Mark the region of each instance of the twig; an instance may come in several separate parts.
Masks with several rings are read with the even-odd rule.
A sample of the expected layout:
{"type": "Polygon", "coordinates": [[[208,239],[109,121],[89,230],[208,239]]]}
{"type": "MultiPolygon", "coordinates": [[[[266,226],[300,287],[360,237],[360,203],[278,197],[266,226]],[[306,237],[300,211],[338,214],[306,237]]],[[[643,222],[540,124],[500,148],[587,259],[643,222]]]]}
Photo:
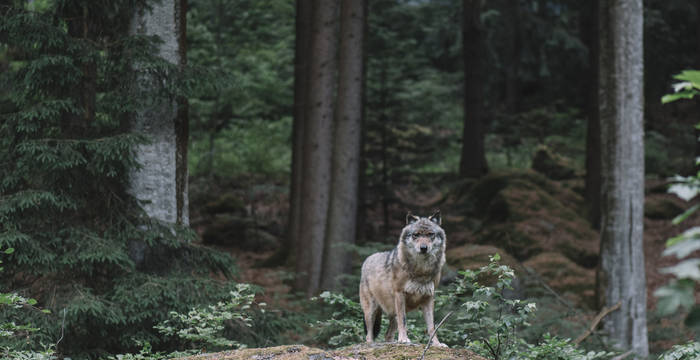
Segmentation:
{"type": "Polygon", "coordinates": [[[594,331],[598,324],[605,316],[621,307],[621,300],[618,303],[611,307],[602,309],[599,314],[595,317],[588,330],[578,337],[573,343],[576,345],[578,345],[594,331]]]}
{"type": "Polygon", "coordinates": [[[55,345],[56,347],[57,348],[59,344],[62,340],[64,337],[65,320],[66,314],[66,308],[64,308],[63,313],[63,317],[61,331],[61,336],[58,340],[55,345]]]}
{"type": "Polygon", "coordinates": [[[423,352],[421,356],[420,360],[424,360],[424,357],[431,344],[432,340],[436,334],[440,326],[445,322],[448,317],[452,315],[454,311],[450,311],[438,324],[433,331],[423,352]]]}
{"type": "Polygon", "coordinates": [[[631,354],[632,354],[633,350],[630,350],[622,354],[611,359],[612,360],[621,360],[625,358],[631,354]]]}

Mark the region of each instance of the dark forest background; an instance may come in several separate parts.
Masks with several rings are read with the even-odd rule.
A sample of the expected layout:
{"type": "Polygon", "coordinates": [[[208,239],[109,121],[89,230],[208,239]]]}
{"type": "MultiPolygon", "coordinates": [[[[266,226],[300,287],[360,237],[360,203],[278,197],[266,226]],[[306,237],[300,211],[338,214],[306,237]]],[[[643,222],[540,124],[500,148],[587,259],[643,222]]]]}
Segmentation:
{"type": "MultiPolygon", "coordinates": [[[[508,334],[516,358],[609,359],[632,350],[641,357],[671,359],[674,345],[686,344],[687,360],[699,353],[698,259],[697,171],[700,74],[684,70],[700,69],[700,1],[683,0],[335,0],[331,1],[281,0],[0,0],[0,252],[0,353],[3,358],[138,358],[157,358],[233,348],[299,343],[329,348],[365,341],[356,293],[360,266],[366,255],[395,246],[408,211],[427,217],[440,208],[449,243],[437,321],[457,302],[476,301],[478,292],[458,287],[470,273],[488,264],[495,253],[514,273],[510,288],[491,297],[480,316],[491,323],[464,317],[445,323],[443,341],[495,359],[508,359],[506,350],[489,349],[490,336],[508,334]],[[526,315],[512,299],[536,302],[540,312],[526,315]],[[662,96],[674,93],[674,82],[681,100],[662,104],[662,96]],[[608,315],[620,292],[623,306],[608,315]],[[605,314],[598,329],[595,314],[605,314]],[[644,332],[625,328],[628,322],[644,332]],[[587,351],[607,352],[583,357],[587,351]]],[[[412,339],[425,342],[421,320],[411,318],[412,339]]],[[[487,276],[478,279],[484,284],[504,285],[487,276]]]]}

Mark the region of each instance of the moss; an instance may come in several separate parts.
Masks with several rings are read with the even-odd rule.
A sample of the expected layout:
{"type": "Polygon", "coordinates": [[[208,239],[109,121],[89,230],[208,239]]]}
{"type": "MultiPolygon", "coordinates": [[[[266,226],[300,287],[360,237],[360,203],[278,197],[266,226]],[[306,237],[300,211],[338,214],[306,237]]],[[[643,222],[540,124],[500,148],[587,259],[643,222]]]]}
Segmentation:
{"type": "Polygon", "coordinates": [[[222,196],[205,204],[203,210],[204,213],[211,215],[227,213],[237,216],[246,216],[247,213],[244,201],[239,197],[232,193],[227,193],[222,196]]]}
{"type": "Polygon", "coordinates": [[[539,146],[532,160],[532,168],[536,171],[543,174],[551,179],[558,180],[570,179],[575,177],[575,170],[570,159],[555,153],[545,146],[539,146]]]}
{"type": "MultiPolygon", "coordinates": [[[[191,360],[212,360],[216,359],[225,360],[264,359],[268,360],[347,359],[364,359],[368,360],[391,359],[419,359],[425,347],[421,344],[373,343],[371,344],[359,344],[335,350],[326,351],[301,345],[290,345],[268,348],[246,349],[193,356],[185,358],[191,360]]],[[[425,359],[441,359],[488,360],[470,351],[463,349],[436,348],[432,346],[426,353],[425,359]]]]}
{"type": "Polygon", "coordinates": [[[592,310],[595,305],[595,270],[581,267],[560,253],[552,252],[544,252],[526,261],[523,265],[533,269],[554,290],[576,304],[583,304],[592,310]]]}
{"type": "Polygon", "coordinates": [[[655,195],[646,197],[644,207],[644,215],[648,218],[658,220],[669,220],[684,212],[683,204],[681,200],[670,195],[655,195]]]}

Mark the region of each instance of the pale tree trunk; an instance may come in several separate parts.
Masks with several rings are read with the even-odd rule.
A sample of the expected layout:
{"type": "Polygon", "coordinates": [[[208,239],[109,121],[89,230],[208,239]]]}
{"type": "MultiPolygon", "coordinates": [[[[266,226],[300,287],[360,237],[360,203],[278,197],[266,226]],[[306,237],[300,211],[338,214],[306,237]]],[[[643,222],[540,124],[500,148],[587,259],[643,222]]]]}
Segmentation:
{"type": "Polygon", "coordinates": [[[363,112],[362,108],[364,63],[363,51],[365,20],[365,0],[341,0],[341,8],[340,43],[338,73],[338,87],[333,146],[331,195],[326,234],[321,288],[325,290],[335,290],[342,286],[337,277],[350,271],[350,254],[344,245],[355,244],[357,218],[361,139],[363,112]]]}
{"type": "Polygon", "coordinates": [[[462,150],[460,164],[460,174],[466,177],[477,178],[487,173],[488,169],[485,155],[484,144],[483,115],[483,80],[481,63],[483,59],[482,28],[480,19],[481,11],[481,0],[463,0],[463,19],[462,23],[464,76],[464,123],[462,143],[462,150]]]}
{"type": "MultiPolygon", "coordinates": [[[[189,224],[187,193],[187,174],[186,163],[187,133],[186,108],[179,107],[177,101],[163,99],[151,104],[135,115],[131,123],[131,131],[148,136],[149,144],[139,145],[136,151],[136,159],[142,168],[130,173],[130,183],[129,192],[139,201],[148,216],[166,223],[189,224]]],[[[174,64],[184,65],[185,50],[184,23],[185,15],[184,0],[165,1],[153,3],[152,10],[139,9],[133,18],[130,30],[131,34],[148,35],[157,35],[162,41],[158,50],[161,57],[174,64]]],[[[187,104],[181,100],[180,105],[187,104]]]]}
{"type": "Polygon", "coordinates": [[[304,125],[306,116],[308,89],[308,69],[309,63],[312,11],[312,0],[297,0],[296,7],[296,28],[294,78],[294,106],[292,136],[292,156],[288,228],[286,241],[287,245],[283,246],[279,257],[288,261],[296,259],[302,249],[299,245],[301,210],[301,198],[303,178],[303,161],[304,125]]]}
{"type": "Polygon", "coordinates": [[[589,71],[591,75],[587,84],[586,95],[587,129],[586,142],[586,153],[585,198],[589,221],[595,229],[600,229],[600,171],[601,150],[600,141],[600,123],[598,103],[598,55],[599,51],[598,30],[598,1],[582,2],[584,18],[581,31],[584,35],[584,39],[589,51],[589,71]]]}
{"type": "Polygon", "coordinates": [[[604,318],[604,327],[611,340],[624,350],[632,350],[640,357],[646,357],[648,353],[646,314],[646,289],[643,244],[644,162],[643,129],[643,0],[600,0],[599,7],[600,65],[599,74],[599,96],[601,135],[601,165],[602,173],[601,196],[601,262],[598,285],[603,304],[608,307],[620,302],[621,308],[604,318]]]}
{"type": "Polygon", "coordinates": [[[304,290],[307,295],[317,294],[320,284],[331,182],[331,157],[336,79],[337,21],[338,3],[334,0],[315,0],[313,10],[310,62],[308,78],[309,82],[306,119],[304,126],[303,164],[304,169],[301,199],[301,214],[299,238],[297,244],[300,248],[298,255],[296,268],[298,277],[295,283],[295,290],[304,290]]]}

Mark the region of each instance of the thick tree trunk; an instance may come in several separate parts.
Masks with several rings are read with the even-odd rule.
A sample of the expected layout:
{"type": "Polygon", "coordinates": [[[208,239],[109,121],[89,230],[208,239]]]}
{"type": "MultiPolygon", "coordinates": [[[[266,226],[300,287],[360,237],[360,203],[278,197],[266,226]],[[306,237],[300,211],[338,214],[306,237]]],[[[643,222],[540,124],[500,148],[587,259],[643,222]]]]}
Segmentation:
{"type": "Polygon", "coordinates": [[[351,256],[345,245],[354,244],[356,236],[361,140],[363,111],[362,104],[364,64],[363,48],[365,21],[365,0],[341,0],[340,44],[338,74],[338,91],[334,133],[332,167],[332,184],[324,253],[321,288],[327,290],[336,290],[342,285],[338,280],[339,276],[349,272],[351,256]]]}
{"type": "Polygon", "coordinates": [[[297,0],[296,7],[296,30],[294,76],[294,106],[292,136],[292,157],[290,191],[290,204],[286,245],[278,257],[291,261],[299,257],[299,253],[302,249],[300,245],[300,225],[302,205],[301,199],[303,178],[303,161],[304,127],[306,116],[308,89],[308,69],[310,57],[310,48],[312,9],[312,0],[297,0]]]}
{"type": "Polygon", "coordinates": [[[481,64],[483,57],[482,30],[480,18],[481,12],[481,0],[463,0],[463,20],[462,24],[463,44],[464,82],[464,125],[462,143],[462,151],[460,163],[460,174],[465,177],[477,178],[487,173],[488,169],[485,155],[484,144],[483,115],[483,87],[482,68],[481,64]]]}
{"type": "Polygon", "coordinates": [[[331,166],[332,132],[336,86],[337,15],[338,5],[337,1],[315,0],[313,13],[310,61],[308,79],[309,83],[306,120],[304,127],[303,164],[304,169],[301,200],[300,236],[298,244],[301,248],[297,260],[297,269],[298,277],[294,287],[298,290],[304,290],[308,296],[318,292],[322,267],[331,181],[331,166]]]}
{"type": "Polygon", "coordinates": [[[585,198],[589,221],[595,229],[600,229],[600,191],[601,173],[600,162],[601,158],[600,129],[600,122],[598,104],[598,55],[599,51],[598,28],[598,1],[583,2],[583,8],[584,19],[581,30],[584,35],[584,39],[589,51],[589,81],[587,85],[586,98],[587,127],[586,148],[585,198]]]}
{"type": "MultiPolygon", "coordinates": [[[[178,170],[178,164],[186,163],[186,154],[177,154],[187,148],[181,144],[186,143],[186,132],[181,131],[186,124],[178,114],[178,107],[175,101],[162,100],[139,112],[133,119],[131,125],[132,131],[146,135],[151,143],[140,145],[136,151],[136,159],[142,168],[132,172],[130,178],[130,192],[141,204],[147,215],[163,222],[188,224],[187,201],[186,168],[178,170]]],[[[184,45],[183,36],[179,31],[184,31],[184,9],[180,0],[171,0],[154,3],[151,10],[139,9],[133,18],[130,31],[134,34],[158,36],[162,41],[159,47],[159,56],[174,64],[183,64],[184,49],[179,48],[184,45]]]]}
{"type": "Polygon", "coordinates": [[[600,60],[599,79],[600,85],[599,94],[602,154],[601,159],[602,178],[601,195],[602,214],[601,229],[601,263],[598,286],[604,306],[613,306],[620,301],[622,307],[605,318],[604,327],[612,340],[625,350],[632,349],[639,357],[646,357],[648,353],[646,314],[646,290],[643,243],[644,165],[643,124],[643,0],[600,0],[599,11],[600,60]]]}

